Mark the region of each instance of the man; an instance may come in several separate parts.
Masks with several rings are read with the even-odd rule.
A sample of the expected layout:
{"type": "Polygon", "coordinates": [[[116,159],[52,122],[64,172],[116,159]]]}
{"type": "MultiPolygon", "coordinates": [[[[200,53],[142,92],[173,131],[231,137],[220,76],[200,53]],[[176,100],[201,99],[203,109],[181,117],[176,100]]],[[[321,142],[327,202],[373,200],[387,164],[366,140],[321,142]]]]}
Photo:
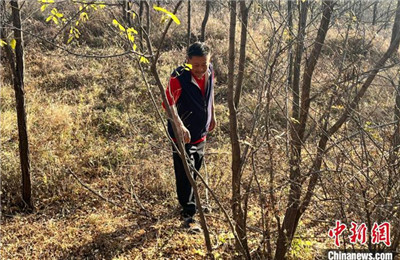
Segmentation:
{"type": "MultiPolygon", "coordinates": [[[[175,106],[177,113],[175,111],[172,119],[177,127],[178,134],[185,143],[185,149],[187,154],[190,159],[188,162],[194,166],[196,170],[200,169],[202,164],[207,133],[215,128],[216,123],[214,109],[214,72],[210,60],[210,51],[208,46],[202,42],[196,42],[191,45],[187,51],[186,63],[191,64],[188,66],[182,66],[175,69],[171,76],[166,92],[168,100],[170,106],[175,106]]],[[[193,218],[196,212],[196,205],[192,187],[186,175],[181,159],[175,149],[173,149],[173,158],[177,193],[179,202],[182,207],[181,216],[183,220],[183,227],[199,229],[193,218]]],[[[168,123],[168,130],[171,137],[176,141],[170,120],[168,123]]],[[[196,174],[192,172],[193,179],[196,179],[196,174]]]]}

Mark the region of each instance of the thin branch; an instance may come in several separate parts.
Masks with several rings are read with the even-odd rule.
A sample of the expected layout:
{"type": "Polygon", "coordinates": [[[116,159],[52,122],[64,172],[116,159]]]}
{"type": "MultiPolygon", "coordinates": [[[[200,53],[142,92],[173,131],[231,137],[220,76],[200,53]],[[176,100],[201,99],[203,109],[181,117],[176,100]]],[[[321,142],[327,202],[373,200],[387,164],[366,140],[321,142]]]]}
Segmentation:
{"type": "Polygon", "coordinates": [[[78,176],[70,169],[68,167],[67,172],[70,174],[77,180],[79,184],[85,188],[93,194],[107,202],[115,206],[124,210],[126,210],[134,214],[144,216],[149,218],[153,220],[159,220],[153,216],[148,215],[147,212],[145,213],[138,212],[129,208],[125,208],[119,204],[103,196],[98,192],[93,189],[86,184],[82,182],[78,176]]]}

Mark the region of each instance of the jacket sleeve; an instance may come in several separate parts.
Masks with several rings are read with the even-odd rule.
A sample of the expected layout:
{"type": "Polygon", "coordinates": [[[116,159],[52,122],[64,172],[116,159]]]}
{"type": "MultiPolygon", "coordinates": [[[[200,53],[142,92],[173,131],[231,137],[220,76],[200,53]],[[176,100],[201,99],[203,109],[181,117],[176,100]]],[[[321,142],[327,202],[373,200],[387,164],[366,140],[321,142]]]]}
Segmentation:
{"type": "MultiPolygon", "coordinates": [[[[180,96],[182,91],[181,86],[179,80],[175,77],[171,77],[165,92],[168,100],[169,106],[175,105],[180,96]]],[[[166,108],[164,102],[162,104],[164,109],[166,108]]]]}

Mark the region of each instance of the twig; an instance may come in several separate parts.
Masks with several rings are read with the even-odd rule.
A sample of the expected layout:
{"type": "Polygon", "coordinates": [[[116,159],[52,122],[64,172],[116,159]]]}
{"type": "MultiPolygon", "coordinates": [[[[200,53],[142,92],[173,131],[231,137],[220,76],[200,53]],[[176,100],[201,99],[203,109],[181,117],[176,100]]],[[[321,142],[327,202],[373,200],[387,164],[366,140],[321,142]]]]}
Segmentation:
{"type": "Polygon", "coordinates": [[[149,213],[149,212],[143,205],[139,199],[137,195],[134,191],[134,189],[133,191],[134,185],[130,176],[129,175],[129,179],[131,186],[131,192],[130,190],[131,195],[136,201],[141,208],[146,212],[149,213]]]}
{"type": "Polygon", "coordinates": [[[82,182],[76,174],[74,174],[72,170],[68,168],[67,170],[69,174],[70,174],[85,188],[98,197],[111,204],[124,210],[126,210],[134,214],[144,216],[152,219],[153,220],[159,220],[153,216],[148,215],[147,212],[145,213],[138,212],[134,210],[128,208],[128,209],[125,208],[113,201],[103,196],[99,193],[91,188],[86,184],[82,182]]]}

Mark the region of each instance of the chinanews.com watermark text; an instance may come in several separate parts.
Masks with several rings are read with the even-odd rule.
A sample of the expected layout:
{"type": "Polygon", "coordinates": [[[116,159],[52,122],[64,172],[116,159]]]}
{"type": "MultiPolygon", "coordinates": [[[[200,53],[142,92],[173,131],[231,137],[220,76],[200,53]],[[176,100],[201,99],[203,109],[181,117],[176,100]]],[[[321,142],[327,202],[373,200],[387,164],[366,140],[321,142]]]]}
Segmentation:
{"type": "Polygon", "coordinates": [[[335,250],[331,249],[333,250],[326,250],[326,259],[331,260],[394,260],[394,253],[390,252],[375,252],[375,253],[363,250],[355,250],[351,252],[344,252],[339,250],[335,250]]]}
{"type": "Polygon", "coordinates": [[[374,223],[369,231],[366,223],[359,224],[352,221],[350,227],[338,220],[335,221],[335,226],[328,231],[328,236],[334,240],[334,243],[337,249],[330,249],[326,250],[326,259],[331,260],[394,260],[395,255],[394,252],[388,252],[386,249],[378,252],[374,251],[373,252],[364,250],[339,250],[341,242],[341,238],[348,241],[352,245],[358,244],[365,245],[369,240],[372,245],[378,245],[380,244],[384,247],[391,247],[391,226],[389,222],[378,223],[374,221],[374,223]],[[346,230],[350,231],[345,235],[346,230]]]}

